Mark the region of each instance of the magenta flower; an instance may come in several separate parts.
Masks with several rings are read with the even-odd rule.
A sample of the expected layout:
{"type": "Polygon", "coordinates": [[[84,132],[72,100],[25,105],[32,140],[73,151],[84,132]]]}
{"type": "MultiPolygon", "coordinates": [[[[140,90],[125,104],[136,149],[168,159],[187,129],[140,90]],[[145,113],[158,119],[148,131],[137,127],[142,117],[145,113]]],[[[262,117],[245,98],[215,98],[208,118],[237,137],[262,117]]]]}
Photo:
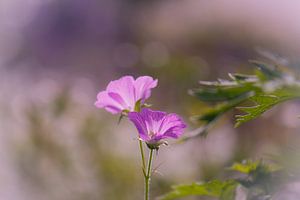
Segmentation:
{"type": "Polygon", "coordinates": [[[143,108],[141,112],[130,112],[128,115],[129,119],[133,122],[137,129],[138,130],[140,139],[146,142],[150,148],[158,149],[158,146],[163,143],[161,140],[167,138],[177,138],[183,134],[183,129],[186,128],[186,125],[182,119],[178,115],[173,113],[169,114],[159,111],[154,111],[147,108],[143,108]]]}
{"type": "Polygon", "coordinates": [[[132,76],[124,76],[117,80],[110,82],[107,87],[105,91],[99,92],[97,96],[97,100],[94,105],[99,108],[105,108],[109,112],[113,114],[118,114],[116,113],[135,111],[136,104],[138,103],[143,106],[145,100],[151,96],[151,89],[157,87],[157,79],[155,80],[151,77],[147,76],[143,76],[139,77],[135,80],[132,76]]]}

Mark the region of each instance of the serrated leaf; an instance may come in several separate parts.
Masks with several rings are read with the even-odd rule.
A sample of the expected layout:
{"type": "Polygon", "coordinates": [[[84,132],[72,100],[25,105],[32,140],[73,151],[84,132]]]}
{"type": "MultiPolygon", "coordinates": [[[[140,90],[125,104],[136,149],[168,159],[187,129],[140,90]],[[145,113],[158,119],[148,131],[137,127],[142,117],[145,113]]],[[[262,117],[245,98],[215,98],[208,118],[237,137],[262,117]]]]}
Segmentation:
{"type": "Polygon", "coordinates": [[[248,75],[236,73],[232,74],[230,73],[228,74],[231,79],[238,82],[257,82],[258,80],[257,76],[255,75],[248,75]]]}
{"type": "Polygon", "coordinates": [[[187,185],[182,185],[174,186],[172,191],[163,196],[158,199],[161,200],[169,200],[190,196],[208,196],[212,197],[223,198],[220,200],[234,200],[235,193],[235,189],[238,184],[236,181],[232,180],[224,181],[215,180],[210,182],[202,183],[195,183],[187,185]]]}
{"type": "Polygon", "coordinates": [[[268,110],[281,103],[296,98],[300,98],[300,82],[295,80],[294,76],[285,73],[279,70],[276,66],[257,61],[249,61],[258,68],[255,75],[234,74],[229,74],[230,80],[220,80],[212,82],[204,81],[200,81],[201,87],[190,91],[191,94],[197,96],[201,101],[216,103],[216,106],[212,109],[198,117],[196,119],[204,121],[208,124],[213,123],[218,118],[228,111],[236,108],[242,103],[249,100],[255,103],[251,106],[243,107],[238,108],[246,113],[244,114],[236,116],[236,122],[235,127],[239,127],[242,123],[247,122],[258,117],[268,110]],[[247,98],[241,100],[240,98],[251,93],[247,98]]]}
{"type": "Polygon", "coordinates": [[[259,69],[262,74],[260,74],[259,77],[263,79],[260,80],[271,80],[283,77],[284,73],[278,70],[275,66],[262,62],[254,60],[252,60],[248,61],[252,64],[254,64],[259,69]],[[262,75],[264,76],[262,77],[261,75],[262,75]]]}
{"type": "Polygon", "coordinates": [[[254,89],[250,86],[246,86],[242,85],[242,86],[221,87],[209,88],[202,88],[193,90],[192,93],[201,100],[203,101],[210,102],[219,102],[231,100],[236,98],[249,92],[250,91],[251,91],[254,89]]]}
{"type": "Polygon", "coordinates": [[[278,89],[273,92],[269,94],[259,94],[250,98],[256,105],[255,106],[247,107],[241,107],[237,108],[247,113],[244,115],[237,115],[236,118],[236,122],[235,127],[239,126],[243,123],[247,122],[258,117],[265,112],[270,109],[274,106],[285,101],[300,97],[300,86],[296,85],[292,86],[291,86],[278,89]]]}
{"type": "Polygon", "coordinates": [[[197,116],[197,120],[205,121],[208,123],[209,123],[215,120],[226,112],[230,110],[238,105],[249,98],[250,97],[254,95],[254,93],[252,92],[248,92],[248,93],[241,95],[234,99],[218,105],[214,108],[210,110],[204,114],[198,117],[197,116]]]}

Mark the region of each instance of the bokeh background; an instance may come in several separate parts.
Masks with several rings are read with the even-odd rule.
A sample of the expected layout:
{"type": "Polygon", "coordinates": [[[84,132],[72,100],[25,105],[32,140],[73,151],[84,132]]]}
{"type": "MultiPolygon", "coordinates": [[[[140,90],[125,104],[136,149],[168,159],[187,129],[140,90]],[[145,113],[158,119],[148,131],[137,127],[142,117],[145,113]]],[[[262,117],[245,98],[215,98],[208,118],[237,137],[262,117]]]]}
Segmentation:
{"type": "MultiPolygon", "coordinates": [[[[187,133],[200,126],[190,121],[191,115],[200,114],[207,109],[207,105],[188,95],[188,89],[197,87],[199,80],[213,80],[217,78],[226,78],[229,72],[250,73],[254,68],[247,63],[249,59],[266,60],[286,65],[298,73],[300,49],[300,2],[291,0],[233,0],[229,1],[213,0],[168,0],[162,1],[127,0],[0,0],[0,200],[54,200],[127,200],[142,199],[143,185],[135,128],[126,120],[117,125],[118,117],[94,107],[97,92],[104,89],[109,81],[124,75],[150,75],[159,79],[159,84],[148,103],[153,104],[153,108],[180,113],[189,124],[187,133]]],[[[265,114],[261,118],[234,129],[234,113],[230,113],[217,124],[206,138],[199,138],[180,144],[171,143],[168,147],[162,147],[155,161],[156,172],[152,181],[152,196],[157,196],[169,191],[171,184],[208,180],[225,176],[223,168],[249,157],[258,159],[275,154],[287,159],[285,163],[290,164],[300,154],[292,155],[299,146],[299,121],[300,107],[299,102],[293,101],[282,105],[265,114]]],[[[299,199],[299,182],[295,181],[282,190],[281,199],[299,199]]]]}

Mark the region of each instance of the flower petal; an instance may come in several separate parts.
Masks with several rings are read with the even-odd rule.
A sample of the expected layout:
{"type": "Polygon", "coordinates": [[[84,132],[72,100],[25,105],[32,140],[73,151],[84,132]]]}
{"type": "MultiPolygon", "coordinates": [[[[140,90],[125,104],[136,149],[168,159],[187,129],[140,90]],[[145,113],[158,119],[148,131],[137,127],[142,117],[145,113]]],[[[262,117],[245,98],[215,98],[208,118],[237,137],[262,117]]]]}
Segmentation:
{"type": "Polygon", "coordinates": [[[122,111],[123,110],[123,106],[109,95],[106,91],[101,91],[103,92],[98,93],[97,97],[97,101],[95,102],[95,106],[99,108],[105,108],[107,111],[113,113],[111,114],[116,114],[122,111]]]}
{"type": "Polygon", "coordinates": [[[138,130],[141,139],[145,141],[150,144],[160,144],[159,141],[165,138],[177,138],[183,134],[183,129],[186,128],[186,125],[182,119],[176,114],[167,114],[161,111],[154,111],[147,108],[143,108],[140,113],[136,112],[130,112],[128,115],[129,119],[133,122],[138,130]]]}
{"type": "Polygon", "coordinates": [[[125,103],[128,110],[133,111],[135,106],[136,101],[135,96],[134,82],[134,78],[131,76],[125,76],[115,81],[111,81],[108,85],[106,90],[110,93],[115,93],[119,95],[125,103]]]}
{"type": "Polygon", "coordinates": [[[168,114],[164,119],[159,130],[159,134],[163,135],[168,137],[177,138],[181,135],[183,134],[183,129],[186,128],[186,125],[182,119],[176,114],[172,113],[173,114],[168,114]]]}
{"type": "Polygon", "coordinates": [[[143,108],[141,112],[141,114],[143,118],[145,121],[147,127],[148,133],[152,133],[156,134],[159,130],[159,128],[161,125],[163,119],[166,115],[166,113],[161,111],[154,111],[148,108],[143,108]]]}
{"type": "Polygon", "coordinates": [[[117,114],[121,112],[121,110],[115,107],[111,106],[105,106],[104,109],[109,112],[113,114],[117,114]]]}
{"type": "Polygon", "coordinates": [[[108,94],[111,98],[122,106],[123,110],[126,109],[127,109],[128,106],[127,105],[123,99],[119,94],[111,92],[108,92],[108,94]]]}
{"type": "Polygon", "coordinates": [[[136,101],[141,100],[142,100],[142,102],[146,99],[148,99],[151,95],[151,89],[156,87],[158,83],[158,80],[153,80],[153,78],[149,76],[142,76],[138,78],[137,78],[134,84],[135,90],[135,95],[136,101]]]}
{"type": "Polygon", "coordinates": [[[140,138],[145,141],[148,141],[149,139],[147,128],[145,121],[140,113],[136,112],[129,112],[128,114],[128,118],[133,122],[137,129],[139,133],[140,138]]]}

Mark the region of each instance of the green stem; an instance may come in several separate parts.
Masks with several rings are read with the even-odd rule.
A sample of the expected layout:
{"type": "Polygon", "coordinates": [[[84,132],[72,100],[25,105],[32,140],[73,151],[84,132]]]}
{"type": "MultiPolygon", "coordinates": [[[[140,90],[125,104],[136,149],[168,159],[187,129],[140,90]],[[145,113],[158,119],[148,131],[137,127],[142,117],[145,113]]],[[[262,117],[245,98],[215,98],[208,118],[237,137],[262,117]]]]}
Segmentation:
{"type": "Polygon", "coordinates": [[[151,149],[149,155],[148,165],[147,169],[147,173],[145,177],[145,200],[149,200],[149,187],[150,183],[151,171],[152,162],[153,154],[153,149],[151,149]]]}
{"type": "Polygon", "coordinates": [[[139,141],[139,145],[142,161],[142,168],[144,176],[146,176],[145,167],[146,169],[145,159],[143,147],[142,141],[140,139],[139,141]]]}
{"type": "MultiPolygon", "coordinates": [[[[146,166],[144,152],[143,148],[143,144],[141,140],[139,140],[139,145],[142,161],[142,169],[144,177],[146,177],[146,170],[145,172],[146,168],[145,170],[146,166]]],[[[136,101],[135,108],[134,110],[137,112],[140,112],[141,110],[141,101],[140,99],[137,103],[136,101]]]]}

